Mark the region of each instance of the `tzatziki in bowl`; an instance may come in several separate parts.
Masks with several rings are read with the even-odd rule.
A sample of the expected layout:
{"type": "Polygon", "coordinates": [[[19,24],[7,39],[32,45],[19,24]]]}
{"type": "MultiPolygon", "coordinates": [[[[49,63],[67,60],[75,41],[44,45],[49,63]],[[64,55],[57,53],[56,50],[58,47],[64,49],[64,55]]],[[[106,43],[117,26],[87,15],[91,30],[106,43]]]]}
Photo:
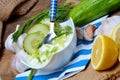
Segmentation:
{"type": "Polygon", "coordinates": [[[76,46],[76,32],[74,24],[71,18],[70,19],[64,22],[59,24],[57,21],[55,24],[55,33],[56,33],[58,37],[53,39],[50,43],[45,44],[41,45],[42,41],[43,41],[45,36],[48,34],[49,30],[49,19],[44,19],[39,23],[41,24],[37,24],[30,28],[24,37],[23,41],[22,42],[23,53],[27,54],[26,56],[22,57],[21,61],[22,63],[30,68],[36,69],[40,69],[46,71],[51,71],[62,68],[63,67],[67,64],[68,64],[72,57],[74,53],[76,46]]]}

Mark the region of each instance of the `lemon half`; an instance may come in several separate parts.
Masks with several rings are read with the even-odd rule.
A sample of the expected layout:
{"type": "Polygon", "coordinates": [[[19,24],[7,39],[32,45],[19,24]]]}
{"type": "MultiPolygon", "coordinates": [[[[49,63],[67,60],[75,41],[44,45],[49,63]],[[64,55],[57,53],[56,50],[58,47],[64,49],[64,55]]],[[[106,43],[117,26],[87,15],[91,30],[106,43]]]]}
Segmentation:
{"type": "Polygon", "coordinates": [[[114,41],[115,39],[115,41],[120,49],[120,23],[118,23],[112,30],[111,36],[114,41]]]}
{"type": "Polygon", "coordinates": [[[104,35],[100,34],[101,35],[97,35],[93,43],[91,57],[91,61],[92,65],[95,70],[103,70],[107,69],[111,67],[116,63],[118,55],[118,47],[114,40],[104,35]]]}
{"type": "Polygon", "coordinates": [[[118,23],[112,30],[111,36],[112,38],[117,44],[119,48],[119,57],[118,58],[120,62],[120,23],[118,23]]]}

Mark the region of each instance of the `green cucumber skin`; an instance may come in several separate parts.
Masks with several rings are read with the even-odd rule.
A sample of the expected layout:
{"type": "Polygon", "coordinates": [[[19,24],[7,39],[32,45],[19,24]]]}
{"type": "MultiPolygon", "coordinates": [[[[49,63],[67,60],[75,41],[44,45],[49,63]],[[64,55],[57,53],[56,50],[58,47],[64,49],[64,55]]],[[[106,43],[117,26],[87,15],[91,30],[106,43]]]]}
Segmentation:
{"type": "Polygon", "coordinates": [[[75,26],[81,27],[86,24],[103,16],[109,13],[111,13],[111,12],[116,10],[120,8],[120,0],[84,0],[82,1],[71,10],[69,14],[69,17],[73,17],[72,18],[74,22],[75,26]]]}

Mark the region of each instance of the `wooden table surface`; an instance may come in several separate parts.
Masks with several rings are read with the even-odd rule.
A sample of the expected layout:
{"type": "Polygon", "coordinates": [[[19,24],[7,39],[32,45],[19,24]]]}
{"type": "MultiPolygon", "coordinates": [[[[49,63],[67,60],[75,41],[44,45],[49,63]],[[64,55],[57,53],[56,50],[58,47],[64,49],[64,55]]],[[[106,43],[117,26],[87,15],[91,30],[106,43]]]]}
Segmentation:
{"type": "MultiPolygon", "coordinates": [[[[2,37],[3,48],[0,54],[0,76],[2,79],[3,80],[13,80],[13,78],[16,77],[14,76],[18,74],[17,71],[14,70],[11,66],[11,61],[14,56],[14,53],[7,51],[4,47],[4,43],[8,35],[14,31],[17,24],[21,24],[22,25],[27,19],[36,14],[49,7],[49,0],[39,0],[39,1],[32,9],[31,11],[30,9],[30,12],[23,16],[18,17],[12,16],[7,21],[3,23],[4,27],[3,25],[3,39],[2,37]],[[43,5],[44,3],[44,7],[43,5]]],[[[92,67],[90,62],[84,71],[80,72],[77,74],[65,80],[120,80],[119,75],[120,77],[120,64],[118,61],[115,66],[108,70],[104,71],[95,71],[92,67]]],[[[77,3],[81,0],[58,0],[59,4],[65,3],[66,1],[69,2],[73,2],[77,3]]],[[[120,15],[120,12],[119,11],[115,14],[120,15]]]]}

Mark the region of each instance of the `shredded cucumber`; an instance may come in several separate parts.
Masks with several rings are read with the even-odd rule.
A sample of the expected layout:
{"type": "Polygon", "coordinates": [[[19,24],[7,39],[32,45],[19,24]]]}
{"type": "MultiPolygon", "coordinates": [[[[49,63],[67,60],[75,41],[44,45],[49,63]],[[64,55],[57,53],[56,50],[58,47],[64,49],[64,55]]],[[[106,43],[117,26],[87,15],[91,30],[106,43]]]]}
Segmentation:
{"type": "Polygon", "coordinates": [[[57,44],[63,48],[65,47],[65,44],[63,44],[68,42],[65,42],[69,40],[68,39],[67,35],[63,34],[65,35],[60,36],[57,38],[53,40],[52,44],[55,45],[57,44]]]}

